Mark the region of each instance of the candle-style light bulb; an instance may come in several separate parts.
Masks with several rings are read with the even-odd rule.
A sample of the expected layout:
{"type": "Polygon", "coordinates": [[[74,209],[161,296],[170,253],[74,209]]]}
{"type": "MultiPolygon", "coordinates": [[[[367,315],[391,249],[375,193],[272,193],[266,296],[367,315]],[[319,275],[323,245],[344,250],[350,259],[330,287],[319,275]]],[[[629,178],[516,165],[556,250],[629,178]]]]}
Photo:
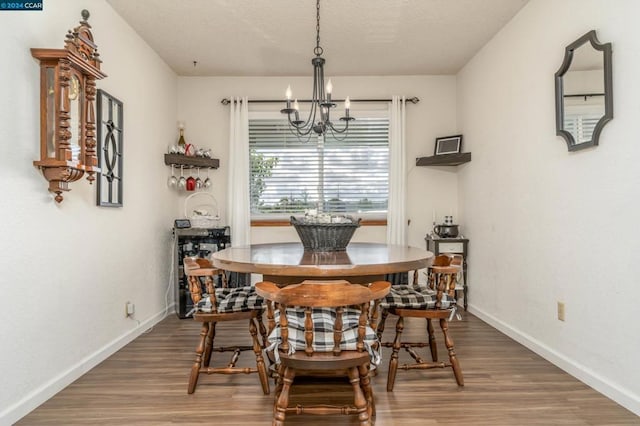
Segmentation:
{"type": "Polygon", "coordinates": [[[290,85],[288,85],[285,95],[286,95],[286,106],[287,110],[290,110],[291,106],[291,101],[292,93],[290,85]]]}
{"type": "Polygon", "coordinates": [[[328,82],[326,85],[326,94],[327,102],[331,102],[331,93],[333,88],[332,83],[330,78],[328,82]]]}
{"type": "Polygon", "coordinates": [[[295,112],[295,121],[299,121],[299,106],[298,101],[296,98],[294,101],[293,108],[295,112]]]}
{"type": "Polygon", "coordinates": [[[350,107],[350,100],[349,96],[347,96],[344,103],[345,109],[347,111],[349,111],[350,107]]]}

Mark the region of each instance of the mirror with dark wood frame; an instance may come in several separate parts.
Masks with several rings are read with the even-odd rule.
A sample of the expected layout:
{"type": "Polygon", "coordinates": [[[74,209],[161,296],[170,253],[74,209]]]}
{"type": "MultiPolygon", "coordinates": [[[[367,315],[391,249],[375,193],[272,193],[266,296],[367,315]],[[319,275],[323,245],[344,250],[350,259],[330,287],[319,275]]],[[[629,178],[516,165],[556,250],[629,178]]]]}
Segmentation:
{"type": "Polygon", "coordinates": [[[569,152],[597,145],[601,131],[605,124],[613,118],[612,77],[612,54],[611,43],[601,44],[598,40],[594,29],[587,33],[566,47],[564,59],[560,69],[555,73],[556,132],[558,136],[562,136],[566,141],[569,152]]]}

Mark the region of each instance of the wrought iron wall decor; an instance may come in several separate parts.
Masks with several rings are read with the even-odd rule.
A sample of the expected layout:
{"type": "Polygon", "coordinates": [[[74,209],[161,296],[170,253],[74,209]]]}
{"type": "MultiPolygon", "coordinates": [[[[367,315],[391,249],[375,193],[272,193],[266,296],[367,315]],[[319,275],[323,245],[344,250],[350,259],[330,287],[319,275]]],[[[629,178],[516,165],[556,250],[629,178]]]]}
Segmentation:
{"type": "Polygon", "coordinates": [[[97,95],[97,113],[99,126],[97,130],[99,167],[102,169],[98,176],[97,193],[97,206],[121,207],[123,203],[123,182],[122,178],[123,168],[123,103],[103,90],[99,89],[97,95]]]}

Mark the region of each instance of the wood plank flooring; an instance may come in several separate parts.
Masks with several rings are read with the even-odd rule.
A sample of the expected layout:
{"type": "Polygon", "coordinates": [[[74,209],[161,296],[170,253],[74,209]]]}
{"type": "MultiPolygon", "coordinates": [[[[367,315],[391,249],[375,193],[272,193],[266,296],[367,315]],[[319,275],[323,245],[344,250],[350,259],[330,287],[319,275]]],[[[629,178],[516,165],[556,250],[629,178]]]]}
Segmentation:
{"type": "MultiPolygon", "coordinates": [[[[442,425],[640,425],[640,418],[587,386],[467,312],[462,321],[453,321],[450,326],[464,375],[465,387],[457,387],[451,370],[399,371],[394,391],[386,393],[386,375],[390,349],[385,347],[379,373],[373,380],[377,409],[376,426],[442,425]]],[[[257,375],[218,375],[202,376],[194,394],[187,395],[187,381],[199,332],[199,325],[191,320],[179,320],[172,314],[147,333],[141,336],[19,421],[16,425],[194,425],[203,424],[226,425],[266,425],[271,423],[273,395],[262,395],[257,375]]],[[[293,386],[292,401],[321,398],[333,401],[350,401],[351,393],[350,385],[328,380],[322,382],[306,380],[293,386]]],[[[290,415],[285,423],[292,425],[354,425],[356,420],[345,416],[328,416],[290,415]]],[[[236,344],[249,341],[245,322],[219,325],[217,333],[220,344],[236,344]]],[[[414,340],[424,331],[423,322],[405,322],[405,337],[414,340]]],[[[214,353],[213,365],[227,365],[229,354],[214,353]]],[[[244,352],[238,365],[252,365],[255,359],[252,352],[244,352]]],[[[396,318],[389,316],[384,339],[392,337],[396,318]]],[[[447,355],[441,338],[438,334],[439,355],[447,355]]],[[[409,354],[401,353],[401,361],[409,354]]]]}

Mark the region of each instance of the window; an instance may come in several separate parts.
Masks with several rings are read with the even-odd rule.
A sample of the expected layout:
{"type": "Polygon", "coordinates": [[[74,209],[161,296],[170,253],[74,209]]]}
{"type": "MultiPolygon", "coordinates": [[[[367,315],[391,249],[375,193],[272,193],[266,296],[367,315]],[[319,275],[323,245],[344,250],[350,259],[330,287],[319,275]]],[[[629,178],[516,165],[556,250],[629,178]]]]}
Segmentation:
{"type": "Polygon", "coordinates": [[[386,216],[388,197],[389,176],[388,117],[359,118],[351,123],[348,135],[342,140],[343,135],[320,137],[314,134],[300,139],[290,131],[286,118],[249,118],[249,141],[251,164],[250,192],[252,219],[285,218],[292,214],[300,214],[309,209],[316,209],[320,212],[354,214],[376,217],[386,216]]]}

